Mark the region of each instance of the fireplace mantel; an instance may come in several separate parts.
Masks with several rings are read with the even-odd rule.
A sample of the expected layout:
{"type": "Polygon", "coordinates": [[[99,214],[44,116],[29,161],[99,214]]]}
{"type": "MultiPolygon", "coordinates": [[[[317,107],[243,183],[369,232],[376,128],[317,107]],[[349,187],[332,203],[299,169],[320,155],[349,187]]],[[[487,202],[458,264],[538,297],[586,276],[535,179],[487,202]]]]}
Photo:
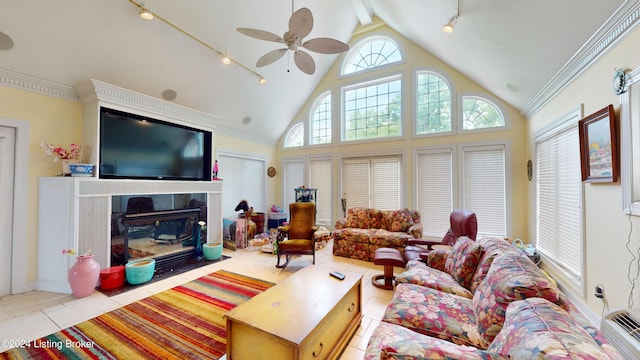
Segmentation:
{"type": "Polygon", "coordinates": [[[111,257],[111,227],[112,197],[116,195],[136,195],[202,193],[207,193],[207,243],[222,243],[222,183],[218,181],[175,181],[104,179],[75,177],[42,177],[39,184],[39,229],[38,252],[38,280],[35,288],[39,290],[67,293],[71,292],[67,279],[68,270],[75,263],[75,259],[60,252],[64,249],[92,250],[95,258],[102,268],[110,267],[111,257]]]}

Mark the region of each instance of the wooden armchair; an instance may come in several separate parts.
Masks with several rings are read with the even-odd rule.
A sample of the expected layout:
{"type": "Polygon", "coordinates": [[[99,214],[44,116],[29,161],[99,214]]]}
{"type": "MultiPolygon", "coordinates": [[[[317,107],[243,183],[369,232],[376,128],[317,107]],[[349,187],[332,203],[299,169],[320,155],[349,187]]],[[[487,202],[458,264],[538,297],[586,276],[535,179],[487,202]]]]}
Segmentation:
{"type": "Polygon", "coordinates": [[[315,264],[315,243],[314,234],[317,229],[315,226],[315,216],[316,214],[315,203],[307,202],[296,202],[289,205],[290,220],[288,225],[278,227],[278,233],[274,247],[277,257],[276,268],[284,268],[288,265],[291,255],[313,255],[313,264],[315,264]],[[280,265],[281,255],[285,255],[286,260],[284,264],[280,265]]]}
{"type": "Polygon", "coordinates": [[[410,239],[407,243],[404,253],[404,258],[405,262],[412,260],[425,260],[431,250],[438,248],[451,248],[460,236],[466,236],[475,241],[477,234],[477,218],[474,212],[467,210],[453,210],[450,216],[450,228],[441,241],[431,241],[419,239],[410,239]]]}

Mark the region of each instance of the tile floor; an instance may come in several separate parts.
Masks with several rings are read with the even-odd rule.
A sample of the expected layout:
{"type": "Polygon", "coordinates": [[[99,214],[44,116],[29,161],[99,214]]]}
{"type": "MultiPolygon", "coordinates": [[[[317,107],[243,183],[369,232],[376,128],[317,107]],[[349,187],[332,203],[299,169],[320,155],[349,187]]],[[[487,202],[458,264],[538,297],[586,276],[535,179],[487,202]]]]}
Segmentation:
{"type": "MultiPolygon", "coordinates": [[[[91,296],[78,300],[69,295],[37,291],[15,295],[11,295],[0,298],[0,340],[20,340],[27,341],[42,337],[140,299],[192,280],[209,273],[222,269],[277,283],[303,267],[311,265],[311,256],[294,257],[285,270],[275,268],[275,256],[257,251],[244,250],[232,251],[225,249],[224,254],[232,258],[209,265],[150,284],[141,286],[125,293],[108,297],[96,290],[91,296]]],[[[368,262],[333,256],[331,242],[326,247],[316,252],[316,264],[328,266],[336,270],[359,272],[363,274],[363,287],[362,302],[364,316],[360,327],[341,357],[344,360],[353,360],[362,359],[369,337],[381,318],[392,296],[392,291],[382,290],[372,286],[370,280],[371,276],[382,272],[382,268],[368,262]]],[[[0,353],[7,349],[4,341],[0,347],[0,353]]]]}

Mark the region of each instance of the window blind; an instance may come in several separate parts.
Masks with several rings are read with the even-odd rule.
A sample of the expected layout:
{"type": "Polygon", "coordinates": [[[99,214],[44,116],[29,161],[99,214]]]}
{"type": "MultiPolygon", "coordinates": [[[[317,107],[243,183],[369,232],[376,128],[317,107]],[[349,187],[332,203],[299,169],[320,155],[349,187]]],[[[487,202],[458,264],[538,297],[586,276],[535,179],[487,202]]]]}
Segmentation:
{"type": "Polygon", "coordinates": [[[332,199],[332,164],[330,159],[310,159],[310,180],[309,184],[311,188],[317,188],[316,209],[316,223],[324,225],[332,225],[332,218],[331,214],[332,204],[331,197],[332,199]]]}
{"type": "Polygon", "coordinates": [[[371,182],[371,203],[370,207],[382,210],[395,210],[400,208],[400,190],[399,186],[400,176],[400,159],[396,157],[392,158],[375,158],[371,159],[371,171],[372,175],[371,182]]]}
{"type": "Polygon", "coordinates": [[[290,159],[284,161],[284,200],[285,202],[283,206],[288,213],[288,205],[296,201],[295,197],[295,193],[294,189],[306,184],[304,180],[304,159],[290,159]]]}
{"type": "Polygon", "coordinates": [[[232,154],[220,154],[218,159],[219,165],[219,175],[223,180],[222,184],[223,198],[223,207],[222,211],[223,217],[230,218],[237,217],[238,212],[234,210],[237,205],[241,200],[246,199],[251,207],[256,211],[262,212],[266,211],[264,192],[265,186],[265,161],[262,159],[250,158],[232,154]]]}
{"type": "Polygon", "coordinates": [[[351,160],[343,160],[343,192],[347,200],[347,208],[362,207],[369,207],[369,180],[370,174],[369,159],[355,159],[351,160]]]}
{"type": "Polygon", "coordinates": [[[450,214],[453,209],[453,149],[448,148],[421,151],[417,155],[416,171],[417,175],[417,208],[421,212],[424,231],[423,236],[441,237],[446,233],[450,226],[449,219],[450,214]]]}
{"type": "Polygon", "coordinates": [[[537,209],[537,240],[536,245],[539,251],[570,274],[579,280],[582,274],[582,190],[579,151],[579,141],[577,127],[571,126],[547,137],[536,141],[536,167],[537,197],[536,201],[537,209]]]}
{"type": "Polygon", "coordinates": [[[468,146],[462,147],[463,175],[463,208],[475,211],[478,221],[478,233],[486,235],[506,236],[506,198],[505,167],[505,145],[488,145],[486,146],[468,146]]]}
{"type": "Polygon", "coordinates": [[[343,191],[346,195],[347,203],[347,208],[360,207],[369,207],[384,210],[386,209],[391,210],[399,209],[400,205],[400,165],[401,158],[398,156],[383,156],[379,157],[373,157],[348,159],[343,160],[343,191]]]}

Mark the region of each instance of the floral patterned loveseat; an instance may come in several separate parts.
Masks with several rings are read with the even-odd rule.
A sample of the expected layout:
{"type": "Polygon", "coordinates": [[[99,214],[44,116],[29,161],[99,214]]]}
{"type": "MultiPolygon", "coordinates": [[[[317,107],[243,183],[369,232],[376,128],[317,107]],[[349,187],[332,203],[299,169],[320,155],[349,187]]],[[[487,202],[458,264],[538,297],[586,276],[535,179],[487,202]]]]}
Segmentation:
{"type": "Polygon", "coordinates": [[[382,359],[567,359],[622,359],[621,355],[605,340],[601,332],[587,320],[558,288],[527,256],[503,240],[495,239],[474,241],[467,239],[460,239],[442,262],[442,252],[428,258],[427,263],[435,268],[413,262],[408,263],[408,274],[398,276],[404,281],[397,285],[393,298],[382,319],[370,338],[365,355],[365,360],[382,359]],[[458,286],[468,290],[462,292],[458,286]]]}
{"type": "Polygon", "coordinates": [[[413,238],[421,238],[423,229],[420,211],[406,209],[396,210],[379,210],[368,208],[349,208],[346,219],[338,220],[335,225],[335,229],[332,235],[334,239],[333,250],[334,255],[367,261],[373,261],[376,249],[384,247],[389,248],[396,248],[403,252],[407,240],[413,238]]]}

